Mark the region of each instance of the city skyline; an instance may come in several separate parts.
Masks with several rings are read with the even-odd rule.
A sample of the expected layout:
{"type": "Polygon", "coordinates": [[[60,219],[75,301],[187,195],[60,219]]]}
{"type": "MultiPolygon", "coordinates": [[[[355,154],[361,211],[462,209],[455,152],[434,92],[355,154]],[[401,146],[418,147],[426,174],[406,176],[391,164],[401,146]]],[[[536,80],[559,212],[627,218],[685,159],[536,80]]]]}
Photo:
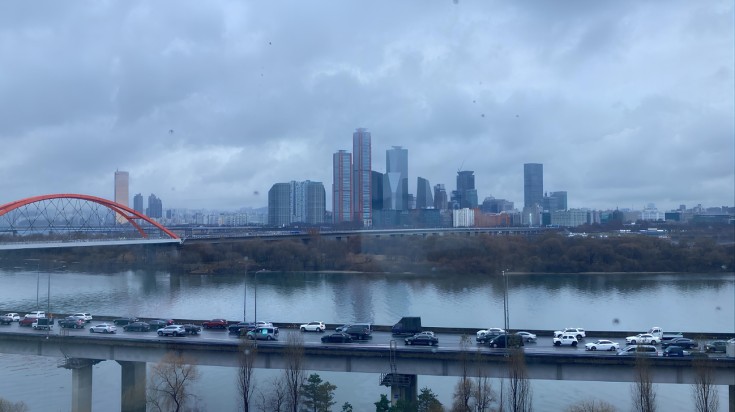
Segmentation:
{"type": "Polygon", "coordinates": [[[216,0],[206,5],[183,0],[174,8],[158,3],[102,3],[92,10],[79,4],[0,4],[4,41],[0,48],[6,82],[0,84],[0,138],[5,144],[0,183],[3,202],[49,193],[83,193],[108,198],[110,169],[128,170],[136,193],[155,193],[170,207],[234,209],[265,206],[270,185],[299,179],[331,183],[330,156],[338,149],[350,150],[348,136],[358,126],[371,130],[375,159],[394,145],[410,150],[409,187],[413,194],[417,176],[451,190],[457,169],[474,170],[479,202],[489,195],[523,205],[523,163],[545,164],[544,188],[569,192],[569,207],[644,209],[649,202],[666,211],[681,204],[717,206],[732,204],[735,197],[735,34],[731,1],[645,3],[625,1],[606,4],[571,2],[549,7],[541,4],[508,2],[476,3],[459,0],[427,4],[423,2],[331,5],[294,2],[248,5],[216,0]],[[380,21],[372,30],[353,31],[354,21],[380,21]]]}

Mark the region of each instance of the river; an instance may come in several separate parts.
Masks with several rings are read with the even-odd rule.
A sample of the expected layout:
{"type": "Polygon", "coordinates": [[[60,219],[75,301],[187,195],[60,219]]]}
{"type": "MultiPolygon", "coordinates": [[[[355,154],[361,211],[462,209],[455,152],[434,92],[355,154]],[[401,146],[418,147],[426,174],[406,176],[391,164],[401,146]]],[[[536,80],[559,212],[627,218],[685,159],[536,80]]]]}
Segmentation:
{"type": "MultiPolygon", "coordinates": [[[[329,323],[368,321],[378,324],[392,324],[405,315],[421,316],[424,324],[430,326],[503,327],[503,300],[505,283],[502,278],[473,275],[437,276],[267,272],[224,275],[179,275],[162,272],[126,271],[115,273],[81,273],[61,271],[48,273],[23,270],[0,270],[0,307],[31,311],[39,305],[42,310],[49,306],[52,313],[86,312],[108,315],[132,315],[144,317],[208,319],[213,318],[241,319],[245,308],[248,320],[254,319],[257,304],[257,319],[293,323],[319,320],[329,323]]],[[[508,275],[509,321],[511,328],[552,330],[572,326],[595,330],[643,331],[656,324],[670,331],[723,332],[735,334],[735,274],[508,275]]],[[[9,400],[26,402],[32,411],[68,410],[71,400],[71,372],[55,368],[56,360],[47,358],[0,355],[0,396],[9,400]]],[[[532,381],[535,410],[562,410],[577,401],[592,398],[606,400],[624,411],[630,408],[630,384],[585,382],[532,381]]],[[[202,378],[195,386],[199,410],[237,411],[234,368],[202,367],[202,378]]],[[[381,393],[388,393],[387,388],[378,386],[378,377],[373,375],[320,373],[321,377],[337,385],[335,411],[345,401],[352,403],[356,411],[372,410],[381,393]]],[[[119,404],[119,366],[112,361],[94,366],[94,410],[114,410],[119,404]]],[[[690,388],[682,385],[657,385],[660,410],[691,410],[690,388]]],[[[429,386],[446,406],[450,405],[455,378],[419,377],[419,387],[429,386]]],[[[258,379],[263,388],[276,371],[257,370],[258,379]]],[[[721,406],[726,407],[727,390],[720,387],[721,406]]]]}

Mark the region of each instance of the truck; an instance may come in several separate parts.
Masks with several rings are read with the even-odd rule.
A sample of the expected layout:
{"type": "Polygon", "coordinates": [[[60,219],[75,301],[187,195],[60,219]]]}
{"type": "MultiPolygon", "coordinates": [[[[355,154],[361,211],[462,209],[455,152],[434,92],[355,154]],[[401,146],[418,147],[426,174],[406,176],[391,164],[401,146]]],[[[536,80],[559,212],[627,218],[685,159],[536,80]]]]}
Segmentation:
{"type": "Polygon", "coordinates": [[[395,324],[392,328],[391,331],[393,335],[413,335],[422,331],[421,321],[421,317],[402,317],[400,321],[395,324]]]}
{"type": "Polygon", "coordinates": [[[53,327],[53,319],[43,317],[45,318],[37,318],[35,322],[32,324],[32,328],[36,330],[51,330],[53,327]]]}
{"type": "Polygon", "coordinates": [[[660,342],[667,341],[675,338],[679,338],[683,337],[683,333],[664,333],[662,328],[657,326],[653,326],[647,333],[657,337],[660,342]]]}

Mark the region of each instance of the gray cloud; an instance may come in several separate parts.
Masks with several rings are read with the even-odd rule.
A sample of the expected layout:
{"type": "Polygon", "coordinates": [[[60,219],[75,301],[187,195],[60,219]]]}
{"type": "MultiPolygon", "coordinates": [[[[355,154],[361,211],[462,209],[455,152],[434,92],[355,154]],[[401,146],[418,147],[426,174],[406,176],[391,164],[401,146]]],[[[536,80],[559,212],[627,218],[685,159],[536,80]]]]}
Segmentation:
{"type": "Polygon", "coordinates": [[[131,172],[131,193],[157,193],[167,207],[231,208],[266,205],[268,188],[275,182],[312,179],[331,187],[331,155],[339,149],[351,149],[351,132],[365,126],[373,133],[373,169],[384,171],[385,150],[396,144],[408,148],[412,192],[418,175],[453,189],[457,169],[474,170],[480,198],[491,195],[522,203],[522,163],[544,162],[546,190],[568,190],[571,207],[640,207],[652,201],[663,209],[684,204],[732,205],[735,186],[733,128],[734,53],[733,6],[728,2],[524,2],[378,2],[369,4],[286,2],[253,5],[226,0],[214,2],[98,2],[91,6],[45,2],[0,4],[0,143],[4,147],[0,171],[0,203],[42,193],[79,192],[111,198],[114,169],[131,172]]]}

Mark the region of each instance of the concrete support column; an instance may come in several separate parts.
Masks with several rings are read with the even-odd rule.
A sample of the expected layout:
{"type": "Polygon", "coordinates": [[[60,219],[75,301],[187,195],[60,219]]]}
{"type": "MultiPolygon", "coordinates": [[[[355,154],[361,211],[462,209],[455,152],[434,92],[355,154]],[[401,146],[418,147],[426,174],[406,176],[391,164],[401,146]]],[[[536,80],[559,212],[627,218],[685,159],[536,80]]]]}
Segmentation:
{"type": "Polygon", "coordinates": [[[71,410],[75,412],[92,412],[92,365],[88,363],[88,365],[73,369],[72,370],[72,406],[71,410]]]}
{"type": "Polygon", "coordinates": [[[417,382],[417,375],[399,374],[394,374],[395,384],[391,385],[391,404],[394,405],[400,400],[406,401],[415,405],[417,402],[418,395],[417,382]]]}
{"type": "Polygon", "coordinates": [[[121,366],[121,412],[146,412],[146,382],[147,378],[146,371],[146,362],[117,361],[121,366]]]}
{"type": "Polygon", "coordinates": [[[735,412],[735,385],[728,385],[728,395],[729,412],[735,412]]]}

